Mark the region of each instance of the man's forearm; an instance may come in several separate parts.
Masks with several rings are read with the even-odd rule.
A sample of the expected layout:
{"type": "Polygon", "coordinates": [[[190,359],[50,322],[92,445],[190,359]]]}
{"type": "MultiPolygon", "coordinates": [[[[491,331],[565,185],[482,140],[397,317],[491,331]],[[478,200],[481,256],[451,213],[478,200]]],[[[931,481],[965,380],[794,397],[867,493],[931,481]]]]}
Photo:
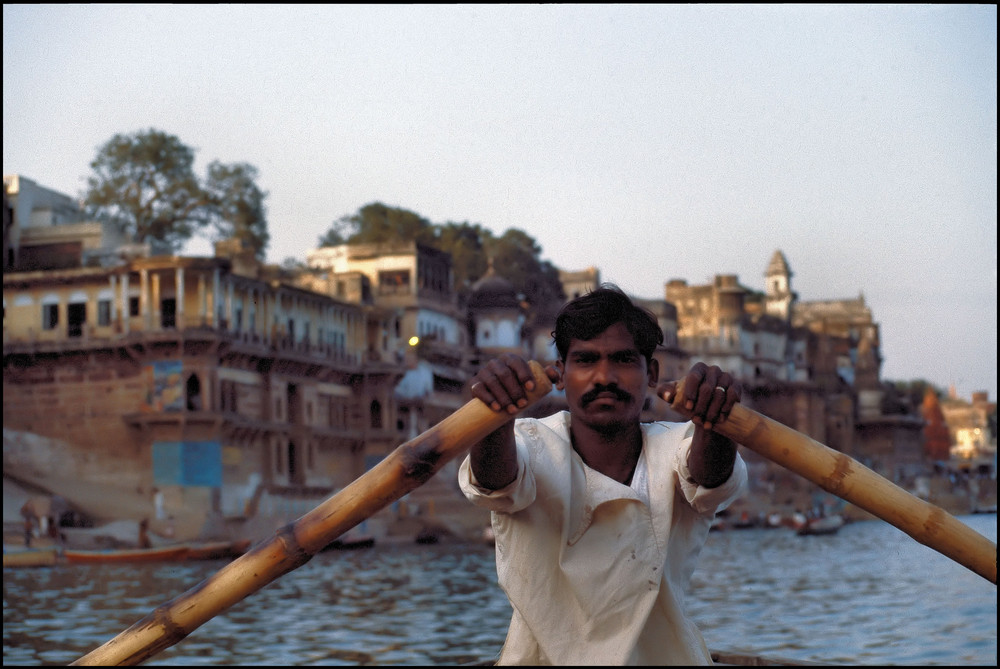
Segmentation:
{"type": "Polygon", "coordinates": [[[505,425],[495,431],[473,446],[470,452],[470,462],[473,475],[480,486],[492,490],[498,490],[510,484],[516,478],[518,469],[513,427],[513,421],[509,421],[505,425]]]}
{"type": "Polygon", "coordinates": [[[735,442],[719,434],[696,427],[694,439],[688,460],[688,469],[695,482],[706,488],[715,488],[726,482],[732,474],[735,462],[737,447],[735,442]]]}

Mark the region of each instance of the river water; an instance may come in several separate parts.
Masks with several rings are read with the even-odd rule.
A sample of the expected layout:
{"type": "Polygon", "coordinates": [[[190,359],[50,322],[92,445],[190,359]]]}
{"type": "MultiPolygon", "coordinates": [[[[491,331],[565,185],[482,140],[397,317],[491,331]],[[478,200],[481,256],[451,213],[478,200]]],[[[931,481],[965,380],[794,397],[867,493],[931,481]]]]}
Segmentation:
{"type": "MultiPolygon", "coordinates": [[[[799,537],[787,529],[731,530],[711,533],[687,603],[703,632],[710,648],[807,662],[883,665],[997,665],[997,590],[994,584],[880,520],[848,524],[835,535],[799,537]]],[[[496,584],[493,548],[476,544],[382,545],[357,551],[326,551],[207,622],[177,644],[146,661],[146,665],[447,665],[490,663],[496,656],[504,638],[511,608],[496,584]]],[[[224,561],[122,565],[67,565],[3,570],[3,665],[65,665],[98,647],[164,603],[187,591],[225,565],[224,561]]],[[[996,514],[961,516],[961,520],[996,543],[996,514]]]]}

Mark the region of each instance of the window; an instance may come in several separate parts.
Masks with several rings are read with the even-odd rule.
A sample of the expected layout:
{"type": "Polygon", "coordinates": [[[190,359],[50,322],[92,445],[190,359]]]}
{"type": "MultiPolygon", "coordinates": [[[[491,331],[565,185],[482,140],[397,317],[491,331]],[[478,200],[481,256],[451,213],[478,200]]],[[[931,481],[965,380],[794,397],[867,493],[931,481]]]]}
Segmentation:
{"type": "Polygon", "coordinates": [[[201,383],[196,374],[191,374],[188,378],[186,385],[186,409],[193,411],[199,411],[203,409],[201,393],[201,383]]]}
{"type": "Polygon", "coordinates": [[[67,335],[70,337],[78,337],[82,336],[85,323],[86,323],[86,302],[73,302],[67,305],[67,335]]]}
{"type": "Polygon", "coordinates": [[[228,380],[224,380],[220,382],[220,407],[223,412],[235,412],[237,408],[236,393],[236,385],[234,381],[228,380]]]}
{"type": "Polygon", "coordinates": [[[161,327],[166,328],[172,328],[176,326],[176,308],[177,304],[175,298],[165,298],[161,300],[161,327]]]}
{"type": "Polygon", "coordinates": [[[44,304],[42,307],[42,326],[44,330],[54,330],[58,325],[58,304],[44,304]]]}
{"type": "Polygon", "coordinates": [[[383,295],[402,294],[408,294],[410,289],[410,275],[409,270],[400,270],[380,271],[378,275],[378,283],[379,293],[383,295]]]}
{"type": "Polygon", "coordinates": [[[103,299],[98,301],[97,306],[98,326],[109,326],[111,323],[111,308],[112,304],[110,300],[105,300],[103,299]]]}
{"type": "Polygon", "coordinates": [[[331,427],[346,427],[346,408],[343,401],[334,397],[330,397],[329,401],[328,418],[328,425],[331,427]]]}
{"type": "Polygon", "coordinates": [[[138,296],[133,296],[129,298],[129,316],[134,317],[139,316],[140,312],[140,300],[138,296]]]}

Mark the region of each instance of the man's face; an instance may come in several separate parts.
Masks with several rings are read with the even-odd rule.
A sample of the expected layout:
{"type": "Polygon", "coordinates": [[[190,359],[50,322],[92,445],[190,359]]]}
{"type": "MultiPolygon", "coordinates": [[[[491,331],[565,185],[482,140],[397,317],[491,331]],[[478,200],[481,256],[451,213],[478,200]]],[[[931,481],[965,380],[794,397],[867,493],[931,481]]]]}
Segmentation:
{"type": "Polygon", "coordinates": [[[659,368],[655,360],[649,367],[624,324],[617,322],[592,340],[572,339],[564,362],[556,362],[562,376],[556,387],[565,392],[571,415],[597,431],[610,431],[639,420],[645,398],[646,387],[655,387],[659,368]]]}

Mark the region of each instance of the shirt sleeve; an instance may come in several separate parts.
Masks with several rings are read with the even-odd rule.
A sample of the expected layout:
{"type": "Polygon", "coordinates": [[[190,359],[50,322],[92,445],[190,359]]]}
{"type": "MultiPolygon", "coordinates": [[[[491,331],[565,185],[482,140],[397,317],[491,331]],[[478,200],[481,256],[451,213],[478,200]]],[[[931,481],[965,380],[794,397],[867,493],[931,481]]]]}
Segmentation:
{"type": "Polygon", "coordinates": [[[495,512],[512,513],[524,509],[535,500],[536,488],[534,477],[527,465],[529,457],[519,438],[516,442],[518,469],[515,479],[509,485],[497,490],[491,490],[480,486],[471,469],[471,456],[466,456],[459,467],[458,476],[459,486],[466,498],[476,505],[495,512]]]}
{"type": "Polygon", "coordinates": [[[733,471],[728,480],[716,488],[707,488],[696,483],[693,479],[687,464],[694,431],[694,427],[692,423],[684,435],[684,445],[676,451],[675,467],[678,475],[680,488],[686,500],[698,513],[712,515],[727,507],[743,493],[747,485],[748,475],[745,463],[737,451],[733,471]]]}

